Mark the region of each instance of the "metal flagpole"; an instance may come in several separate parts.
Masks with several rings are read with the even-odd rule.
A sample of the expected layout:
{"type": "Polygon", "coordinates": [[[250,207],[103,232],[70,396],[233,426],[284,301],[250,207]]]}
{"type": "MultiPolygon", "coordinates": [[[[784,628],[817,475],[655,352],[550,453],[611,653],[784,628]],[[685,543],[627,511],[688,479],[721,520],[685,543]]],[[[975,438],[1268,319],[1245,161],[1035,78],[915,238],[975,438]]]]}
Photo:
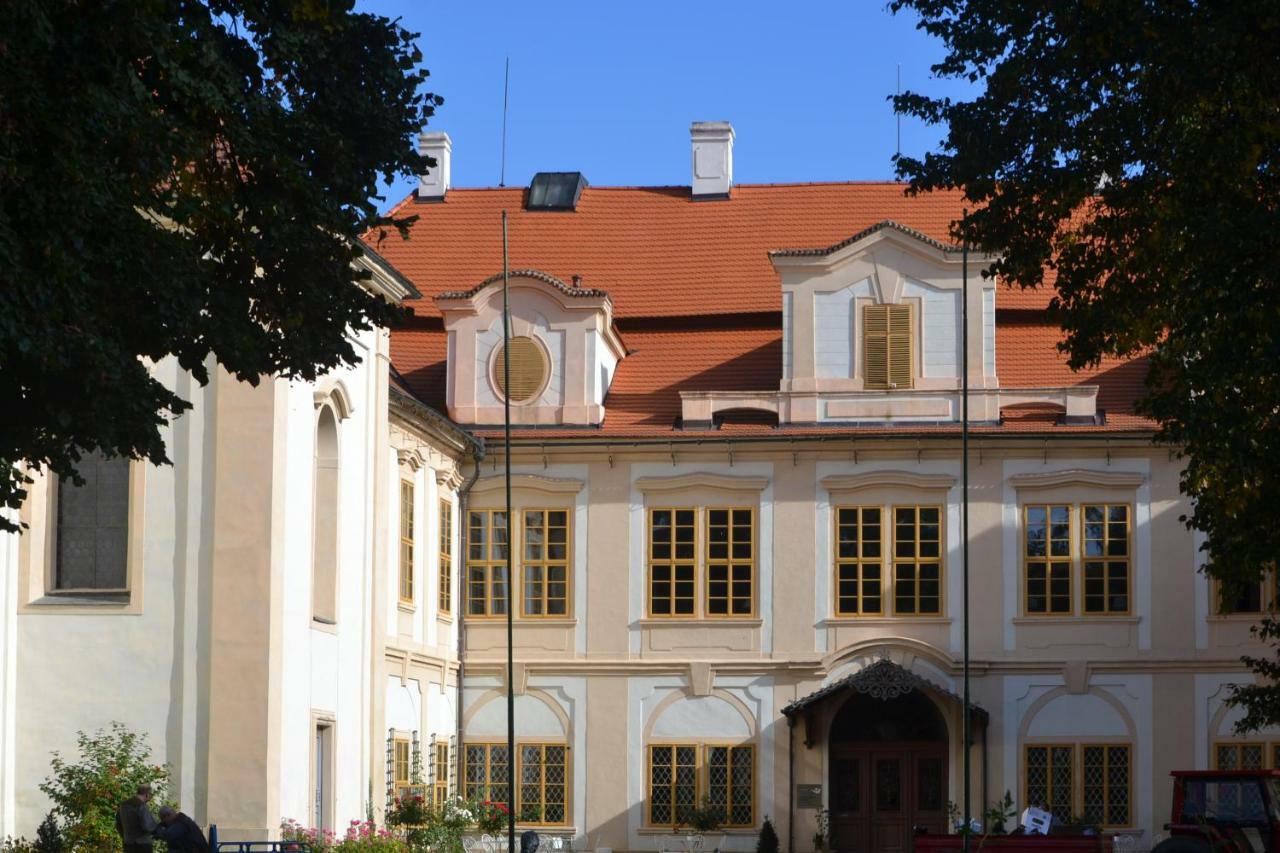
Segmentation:
{"type": "Polygon", "coordinates": [[[512,515],[511,474],[511,439],[509,353],[510,323],[509,304],[508,214],[504,209],[502,215],[503,276],[503,379],[506,539],[506,579],[505,600],[507,643],[507,764],[508,852],[515,853],[515,779],[516,753],[514,715],[513,611],[514,593],[513,570],[514,522],[512,515]]]}
{"type": "Polygon", "coordinates": [[[962,212],[962,467],[962,574],[963,592],[962,603],[963,653],[963,721],[962,725],[963,771],[963,801],[964,817],[963,850],[967,853],[970,849],[970,836],[972,816],[971,803],[971,718],[970,691],[969,540],[969,355],[967,211],[962,212]]]}

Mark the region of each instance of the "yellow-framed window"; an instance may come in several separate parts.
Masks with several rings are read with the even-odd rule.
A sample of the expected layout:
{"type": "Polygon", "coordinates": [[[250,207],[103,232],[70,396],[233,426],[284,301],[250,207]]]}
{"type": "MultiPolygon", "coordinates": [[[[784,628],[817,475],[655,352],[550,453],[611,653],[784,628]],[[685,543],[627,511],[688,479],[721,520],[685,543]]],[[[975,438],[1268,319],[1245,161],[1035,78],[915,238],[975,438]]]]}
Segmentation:
{"type": "Polygon", "coordinates": [[[686,824],[693,809],[697,807],[698,795],[698,746],[693,744],[652,744],[647,747],[647,771],[646,775],[647,797],[647,824],[654,827],[676,827],[686,824]]]}
{"type": "Polygon", "coordinates": [[[1265,769],[1266,749],[1264,743],[1252,742],[1217,742],[1214,746],[1214,768],[1222,770],[1244,770],[1265,769]]]}
{"type": "Polygon", "coordinates": [[[508,799],[507,777],[509,760],[509,752],[506,743],[468,743],[463,744],[463,797],[470,801],[486,801],[506,803],[508,799]]]}
{"type": "Polygon", "coordinates": [[[438,550],[439,575],[438,582],[438,609],[441,614],[452,614],[453,596],[452,589],[453,567],[453,508],[451,502],[441,499],[438,504],[439,525],[438,550]]]}
{"type": "Polygon", "coordinates": [[[1082,555],[1084,586],[1084,613],[1127,615],[1130,611],[1130,551],[1129,541],[1131,510],[1128,504],[1087,504],[1082,507],[1082,555]]]}
{"type": "Polygon", "coordinates": [[[569,511],[565,509],[525,509],[523,514],[522,605],[521,614],[526,617],[562,617],[570,615],[569,511]]]}
{"type": "Polygon", "coordinates": [[[1129,745],[1101,744],[1086,744],[1081,747],[1081,797],[1082,813],[1087,821],[1105,827],[1127,827],[1131,825],[1132,777],[1131,749],[1129,745]]]}
{"type": "Polygon", "coordinates": [[[403,479],[401,483],[400,496],[400,542],[399,565],[399,598],[401,602],[411,604],[414,599],[414,578],[413,569],[415,540],[414,519],[415,489],[412,480],[403,479]]]}
{"type": "Polygon", "coordinates": [[[706,554],[705,613],[711,617],[741,617],[754,615],[755,533],[755,510],[748,507],[713,507],[706,510],[707,539],[706,554]]]}
{"type": "Polygon", "coordinates": [[[507,575],[507,562],[510,540],[506,512],[501,510],[469,510],[468,515],[467,585],[467,616],[473,617],[505,616],[509,601],[509,585],[507,575]]]}
{"type": "Polygon", "coordinates": [[[695,612],[697,557],[696,533],[697,510],[693,508],[655,507],[648,510],[648,614],[653,617],[693,616],[695,612]]]}
{"type": "Polygon", "coordinates": [[[1045,504],[1032,504],[1024,507],[1023,520],[1025,611],[1028,615],[1044,615],[1069,614],[1073,612],[1071,528],[1071,507],[1067,505],[1045,504]]]}
{"type": "Polygon", "coordinates": [[[894,611],[896,615],[940,615],[942,611],[942,507],[934,505],[894,506],[894,568],[893,593],[894,611]]]}
{"type": "Polygon", "coordinates": [[[533,744],[527,743],[518,745],[519,758],[518,769],[518,821],[524,824],[545,825],[562,825],[567,822],[568,762],[568,747],[563,744],[533,744]]]}
{"type": "Polygon", "coordinates": [[[433,783],[434,801],[437,806],[441,805],[448,800],[449,794],[450,765],[449,756],[449,741],[437,741],[434,748],[433,763],[433,783]]]}
{"type": "Polygon", "coordinates": [[[909,388],[913,385],[912,350],[912,317],[910,304],[885,305],[864,305],[863,312],[863,360],[864,386],[869,389],[909,388]]]}
{"type": "Polygon", "coordinates": [[[393,752],[392,773],[393,791],[399,792],[402,787],[411,783],[411,744],[409,740],[404,738],[394,738],[393,743],[393,752]]]}
{"type": "Polygon", "coordinates": [[[705,749],[707,799],[710,805],[719,807],[723,816],[722,823],[725,827],[750,827],[755,825],[754,793],[755,765],[755,750],[752,744],[738,746],[708,745],[705,749]]]}
{"type": "Polygon", "coordinates": [[[1073,744],[1027,744],[1024,750],[1024,803],[1044,808],[1064,823],[1069,823],[1074,815],[1075,757],[1075,748],[1073,744]]]}
{"type": "Polygon", "coordinates": [[[884,611],[883,568],[884,564],[882,510],[880,506],[847,506],[835,508],[835,548],[836,560],[835,585],[835,613],[840,616],[859,615],[881,615],[884,611]]]}
{"type": "Polygon", "coordinates": [[[1265,576],[1255,581],[1241,584],[1231,592],[1225,584],[1215,580],[1211,582],[1218,615],[1250,615],[1259,616],[1265,613],[1274,612],[1276,608],[1276,580],[1274,571],[1268,571],[1265,576]]]}

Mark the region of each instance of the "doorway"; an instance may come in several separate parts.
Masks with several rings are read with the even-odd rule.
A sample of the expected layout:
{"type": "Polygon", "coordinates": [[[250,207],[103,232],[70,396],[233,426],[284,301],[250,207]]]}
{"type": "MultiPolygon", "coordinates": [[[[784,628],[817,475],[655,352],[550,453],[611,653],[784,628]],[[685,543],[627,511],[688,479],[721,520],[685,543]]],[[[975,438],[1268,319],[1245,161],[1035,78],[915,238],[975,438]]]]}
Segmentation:
{"type": "Polygon", "coordinates": [[[833,722],[829,741],[831,849],[840,853],[911,853],[913,835],[920,830],[936,833],[946,832],[947,729],[942,715],[932,700],[918,689],[890,699],[879,699],[857,692],[844,703],[833,722]]]}

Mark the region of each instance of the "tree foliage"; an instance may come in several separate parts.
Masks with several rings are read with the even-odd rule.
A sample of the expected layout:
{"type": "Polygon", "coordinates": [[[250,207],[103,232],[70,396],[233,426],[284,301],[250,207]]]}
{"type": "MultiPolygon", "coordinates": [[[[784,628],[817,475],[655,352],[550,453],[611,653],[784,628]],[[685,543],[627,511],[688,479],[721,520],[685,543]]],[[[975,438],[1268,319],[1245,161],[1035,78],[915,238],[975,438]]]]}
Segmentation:
{"type": "Polygon", "coordinates": [[[53,814],[61,824],[62,834],[69,849],[80,851],[117,851],[121,849],[121,840],[115,825],[116,812],[121,803],[133,796],[139,784],[152,785],[152,808],[156,809],[166,802],[169,771],[166,766],[153,764],[145,738],[133,732],[121,723],[114,722],[108,728],[91,733],[77,733],[78,756],[72,760],[54,752],[51,762],[51,774],[39,787],[54,803],[53,814]]]}
{"type": "MultiPolygon", "coordinates": [[[[67,476],[82,453],[96,449],[166,463],[160,427],[190,405],[155,377],[153,365],[169,355],[203,384],[215,362],[244,381],[271,375],[308,379],[356,357],[346,331],[391,323],[401,312],[355,284],[359,234],[372,226],[409,224],[380,219],[376,205],[379,181],[421,172],[427,164],[409,142],[442,100],[421,89],[426,76],[413,35],[385,17],[353,12],[353,0],[144,0],[88,4],[77,0],[10,0],[0,11],[0,406],[0,463],[25,461],[67,476]]],[[[0,506],[18,507],[23,496],[22,474],[1,463],[0,506]]]]}
{"type": "MultiPolygon", "coordinates": [[[[942,40],[947,52],[934,74],[980,84],[973,100],[934,98],[909,91],[894,100],[899,112],[947,126],[940,150],[896,164],[914,191],[961,187],[972,209],[956,236],[1000,254],[989,272],[1018,287],[1057,286],[1049,311],[1064,327],[1064,347],[1073,368],[1094,364],[1104,355],[1150,355],[1149,385],[1139,408],[1159,423],[1158,438],[1185,455],[1181,489],[1193,502],[1188,524],[1207,535],[1207,573],[1223,582],[1227,596],[1273,569],[1280,542],[1275,513],[1280,503],[1280,117],[1280,5],[1272,0],[892,0],[891,10],[918,12],[920,27],[942,40]]],[[[1280,722],[1280,693],[1266,687],[1237,694],[1250,710],[1249,725],[1280,722]]]]}

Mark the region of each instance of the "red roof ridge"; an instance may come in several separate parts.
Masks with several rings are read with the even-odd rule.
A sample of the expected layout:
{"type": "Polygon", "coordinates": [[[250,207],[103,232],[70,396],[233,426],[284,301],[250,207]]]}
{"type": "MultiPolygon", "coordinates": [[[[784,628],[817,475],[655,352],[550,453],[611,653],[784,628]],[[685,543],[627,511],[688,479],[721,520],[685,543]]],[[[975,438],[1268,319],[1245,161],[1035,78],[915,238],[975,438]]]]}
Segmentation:
{"type": "MultiPolygon", "coordinates": [[[[532,278],[543,282],[570,296],[577,297],[592,297],[609,299],[609,294],[602,289],[576,287],[567,284],[556,276],[534,268],[521,268],[507,271],[505,275],[509,278],[532,278]]],[[[466,291],[447,291],[436,295],[435,300],[466,299],[476,295],[485,288],[503,280],[505,274],[500,272],[485,279],[466,291]]]]}

